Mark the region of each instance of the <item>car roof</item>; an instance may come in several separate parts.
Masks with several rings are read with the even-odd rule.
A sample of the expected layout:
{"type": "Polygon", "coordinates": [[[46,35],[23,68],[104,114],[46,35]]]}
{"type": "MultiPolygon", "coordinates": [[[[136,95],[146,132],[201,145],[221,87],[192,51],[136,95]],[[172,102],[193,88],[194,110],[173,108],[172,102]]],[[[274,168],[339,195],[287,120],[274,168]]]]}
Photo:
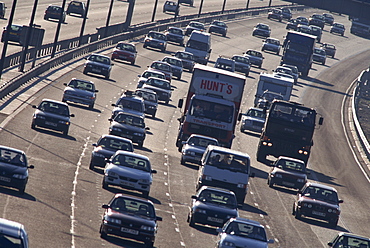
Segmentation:
{"type": "Polygon", "coordinates": [[[75,80],[88,83],[94,84],[94,82],[89,80],[81,79],[77,78],[73,78],[69,81],[75,80]]]}
{"type": "Polygon", "coordinates": [[[20,230],[24,228],[25,227],[21,224],[17,222],[9,220],[2,218],[0,218],[0,233],[8,235],[14,237],[20,237],[20,230]]]}
{"type": "Polygon", "coordinates": [[[97,53],[92,53],[91,55],[90,53],[90,57],[92,55],[104,57],[111,59],[109,58],[111,57],[97,53]]]}
{"type": "Polygon", "coordinates": [[[215,138],[211,137],[198,134],[190,134],[192,135],[188,138],[193,137],[197,137],[206,139],[213,140],[218,142],[219,141],[215,138]]]}
{"type": "Polygon", "coordinates": [[[140,201],[144,203],[148,203],[154,206],[153,202],[151,200],[137,197],[130,195],[119,193],[118,193],[114,195],[114,198],[118,198],[122,197],[135,200],[136,201],[140,201]]]}
{"type": "Polygon", "coordinates": [[[245,223],[260,227],[264,228],[264,226],[257,221],[244,218],[240,217],[235,217],[237,218],[231,218],[230,221],[235,221],[236,219],[236,221],[245,223]]]}
{"type": "Polygon", "coordinates": [[[197,193],[204,190],[210,190],[224,193],[229,194],[235,195],[235,193],[233,191],[222,188],[210,186],[202,186],[197,192],[197,193]]]}
{"type": "Polygon", "coordinates": [[[165,56],[163,59],[167,58],[172,59],[179,60],[177,61],[182,61],[182,60],[174,56],[165,56]]]}
{"type": "MultiPolygon", "coordinates": [[[[136,117],[143,119],[146,118],[140,115],[140,114],[129,112],[131,110],[122,109],[124,110],[122,110],[116,114],[116,116],[122,114],[128,115],[136,117]]],[[[141,98],[143,102],[145,101],[141,98]]]]}
{"type": "Polygon", "coordinates": [[[46,98],[45,98],[40,102],[44,102],[45,101],[54,103],[67,106],[68,108],[69,106],[67,103],[59,101],[46,98]]]}
{"type": "Polygon", "coordinates": [[[307,182],[306,185],[308,186],[312,186],[321,188],[337,192],[337,190],[333,187],[318,183],[314,182],[307,182]]]}
{"type": "Polygon", "coordinates": [[[0,145],[0,149],[5,149],[13,151],[19,153],[25,154],[24,151],[14,148],[6,146],[0,145]]]}
{"type": "Polygon", "coordinates": [[[337,234],[339,235],[337,236],[346,236],[351,237],[358,238],[366,240],[370,242],[370,238],[363,236],[351,233],[345,232],[341,232],[337,234]]]}
{"type": "Polygon", "coordinates": [[[182,30],[182,28],[173,26],[169,26],[171,27],[168,27],[168,29],[177,29],[182,30]]]}
{"type": "Polygon", "coordinates": [[[119,140],[124,141],[128,143],[132,143],[133,142],[129,139],[114,135],[106,134],[105,134],[100,137],[102,138],[107,138],[119,140]]]}
{"type": "Polygon", "coordinates": [[[126,151],[122,150],[117,150],[115,154],[112,156],[119,155],[117,154],[121,155],[125,155],[139,158],[145,160],[149,161],[150,162],[149,158],[147,156],[143,155],[133,152],[126,151]]]}
{"type": "Polygon", "coordinates": [[[154,94],[156,94],[156,92],[150,89],[144,88],[139,88],[135,90],[135,92],[140,91],[146,92],[154,94]]]}
{"type": "Polygon", "coordinates": [[[250,158],[249,154],[235,150],[234,150],[224,147],[217,146],[213,145],[209,145],[207,148],[208,150],[213,151],[218,151],[232,154],[242,156],[250,159],[250,158]]]}

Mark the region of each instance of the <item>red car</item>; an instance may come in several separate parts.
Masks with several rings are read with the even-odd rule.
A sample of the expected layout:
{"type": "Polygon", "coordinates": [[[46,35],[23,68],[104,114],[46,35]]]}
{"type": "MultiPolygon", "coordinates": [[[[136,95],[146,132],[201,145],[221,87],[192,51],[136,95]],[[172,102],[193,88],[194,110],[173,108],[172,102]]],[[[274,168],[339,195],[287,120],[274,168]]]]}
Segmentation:
{"type": "Polygon", "coordinates": [[[111,57],[112,60],[118,59],[130,62],[132,66],[133,64],[134,66],[136,60],[137,52],[135,45],[131,43],[119,42],[113,50],[111,57]]]}

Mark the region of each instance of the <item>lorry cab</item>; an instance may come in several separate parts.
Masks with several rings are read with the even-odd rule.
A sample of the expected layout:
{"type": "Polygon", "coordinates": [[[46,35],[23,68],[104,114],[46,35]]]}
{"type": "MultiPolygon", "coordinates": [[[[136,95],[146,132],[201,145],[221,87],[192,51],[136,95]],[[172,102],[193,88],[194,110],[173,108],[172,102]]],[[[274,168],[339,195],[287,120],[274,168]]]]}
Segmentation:
{"type": "Polygon", "coordinates": [[[208,33],[195,30],[191,34],[186,44],[185,51],[193,54],[196,62],[206,65],[208,62],[212,50],[211,47],[211,35],[208,33]]]}

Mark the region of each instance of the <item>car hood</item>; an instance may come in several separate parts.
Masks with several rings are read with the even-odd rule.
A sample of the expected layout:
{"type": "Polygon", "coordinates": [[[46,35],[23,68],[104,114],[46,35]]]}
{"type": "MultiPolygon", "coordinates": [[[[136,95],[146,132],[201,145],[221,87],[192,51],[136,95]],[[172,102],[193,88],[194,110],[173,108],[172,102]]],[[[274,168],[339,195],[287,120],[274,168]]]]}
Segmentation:
{"type": "Polygon", "coordinates": [[[127,213],[122,213],[108,208],[107,213],[110,217],[119,219],[126,223],[130,223],[134,225],[132,226],[139,226],[144,225],[154,227],[156,226],[156,221],[153,219],[138,215],[131,214],[127,213]]]}
{"type": "Polygon", "coordinates": [[[221,233],[221,239],[222,241],[226,241],[234,243],[236,247],[245,248],[251,248],[249,247],[258,248],[268,248],[267,241],[262,241],[254,239],[227,234],[223,233],[222,235],[221,233]]]}
{"type": "Polygon", "coordinates": [[[99,147],[95,147],[97,148],[94,148],[93,152],[98,153],[103,155],[104,157],[109,158],[116,152],[116,150],[112,150],[114,149],[110,150],[105,148],[103,149],[99,147]]]}
{"type": "Polygon", "coordinates": [[[64,94],[65,92],[74,93],[76,95],[83,96],[92,97],[96,94],[95,93],[90,91],[79,89],[74,88],[70,87],[66,87],[64,90],[64,94]]]}
{"type": "Polygon", "coordinates": [[[306,174],[292,171],[280,169],[281,168],[274,167],[274,170],[273,168],[272,173],[277,173],[282,174],[289,175],[301,178],[305,178],[307,177],[306,174]]]}
{"type": "Polygon", "coordinates": [[[154,91],[158,92],[158,91],[166,93],[171,94],[171,91],[170,90],[166,90],[161,88],[149,85],[146,85],[144,84],[143,88],[150,89],[154,91]]]}
{"type": "Polygon", "coordinates": [[[193,204],[193,208],[200,208],[205,210],[209,210],[213,212],[221,212],[228,215],[234,216],[238,216],[238,210],[236,209],[232,209],[221,205],[209,203],[198,201],[194,201],[193,204]]]}
{"type": "Polygon", "coordinates": [[[119,107],[114,107],[112,111],[112,113],[118,114],[116,113],[123,112],[133,114],[138,116],[145,117],[145,116],[144,112],[141,112],[136,110],[125,108],[124,109],[119,107]]]}
{"type": "Polygon", "coordinates": [[[134,55],[137,53],[125,50],[115,49],[113,51],[114,53],[118,53],[124,55],[134,55]]]}
{"type": "Polygon", "coordinates": [[[251,121],[255,121],[263,123],[265,122],[265,119],[256,117],[246,116],[243,120],[247,121],[245,120],[251,121]]]}
{"type": "Polygon", "coordinates": [[[7,174],[21,174],[23,175],[27,173],[28,169],[27,167],[23,167],[17,166],[7,163],[0,162],[0,177],[4,171],[6,175],[7,174]]]}
{"type": "Polygon", "coordinates": [[[150,184],[152,181],[152,176],[150,172],[148,172],[132,168],[123,166],[118,166],[111,163],[108,163],[105,168],[105,172],[109,171],[117,173],[119,175],[125,175],[125,177],[137,179],[144,179],[149,180],[150,184]]]}
{"type": "Polygon", "coordinates": [[[198,146],[188,145],[190,144],[185,144],[185,146],[183,148],[184,151],[192,151],[198,153],[205,153],[203,152],[207,149],[204,147],[198,146]]]}
{"type": "Polygon", "coordinates": [[[70,121],[70,117],[68,116],[58,115],[53,113],[47,112],[42,111],[38,109],[36,109],[35,114],[36,115],[48,116],[49,117],[59,119],[65,121],[70,121]]]}
{"type": "Polygon", "coordinates": [[[143,128],[134,126],[127,124],[120,123],[113,121],[111,127],[114,127],[123,129],[130,130],[134,132],[143,133],[145,133],[145,129],[143,128]]]}
{"type": "Polygon", "coordinates": [[[167,41],[163,40],[157,39],[149,37],[146,37],[146,39],[157,42],[161,42],[165,43],[167,41]]]}
{"type": "Polygon", "coordinates": [[[335,208],[339,209],[339,204],[325,202],[325,201],[313,199],[309,197],[305,196],[301,196],[299,200],[306,203],[317,204],[325,206],[331,208],[335,208]]]}
{"type": "Polygon", "coordinates": [[[85,64],[85,66],[89,65],[103,67],[107,69],[108,69],[112,66],[105,64],[93,61],[86,61],[85,64]]]}

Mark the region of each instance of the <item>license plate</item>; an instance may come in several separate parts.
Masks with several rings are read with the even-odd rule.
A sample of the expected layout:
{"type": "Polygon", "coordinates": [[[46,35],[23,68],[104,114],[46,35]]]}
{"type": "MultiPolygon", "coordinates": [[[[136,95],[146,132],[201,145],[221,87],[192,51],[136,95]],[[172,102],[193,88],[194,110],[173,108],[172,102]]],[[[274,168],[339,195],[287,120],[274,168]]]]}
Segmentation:
{"type": "Polygon", "coordinates": [[[45,124],[51,126],[55,127],[58,125],[55,123],[46,121],[45,124]]]}
{"type": "Polygon", "coordinates": [[[126,186],[133,187],[136,186],[132,183],[125,181],[121,181],[121,185],[126,186]]]}
{"type": "Polygon", "coordinates": [[[17,33],[11,32],[8,34],[13,35],[17,35],[17,33]]]}
{"type": "Polygon", "coordinates": [[[129,233],[134,235],[138,235],[139,233],[139,231],[131,229],[125,228],[126,227],[121,227],[121,232],[129,233]]]}
{"type": "Polygon", "coordinates": [[[312,211],[312,214],[324,217],[326,216],[326,214],[321,212],[316,211],[312,211]]]}
{"type": "Polygon", "coordinates": [[[0,181],[10,182],[12,180],[10,178],[4,177],[1,176],[0,179],[0,181]]]}
{"type": "Polygon", "coordinates": [[[101,70],[99,69],[93,68],[92,71],[95,72],[101,72],[101,70]]]}
{"type": "Polygon", "coordinates": [[[288,186],[294,186],[294,183],[288,182],[283,181],[282,184],[288,186]]]}
{"type": "Polygon", "coordinates": [[[207,220],[210,221],[219,223],[223,223],[223,219],[221,219],[213,217],[207,217],[207,220]]]}
{"type": "Polygon", "coordinates": [[[126,59],[127,57],[128,56],[121,55],[120,58],[122,59],[126,59]]]}
{"type": "Polygon", "coordinates": [[[123,134],[122,137],[130,139],[134,138],[132,137],[134,136],[130,135],[123,134]]]}

